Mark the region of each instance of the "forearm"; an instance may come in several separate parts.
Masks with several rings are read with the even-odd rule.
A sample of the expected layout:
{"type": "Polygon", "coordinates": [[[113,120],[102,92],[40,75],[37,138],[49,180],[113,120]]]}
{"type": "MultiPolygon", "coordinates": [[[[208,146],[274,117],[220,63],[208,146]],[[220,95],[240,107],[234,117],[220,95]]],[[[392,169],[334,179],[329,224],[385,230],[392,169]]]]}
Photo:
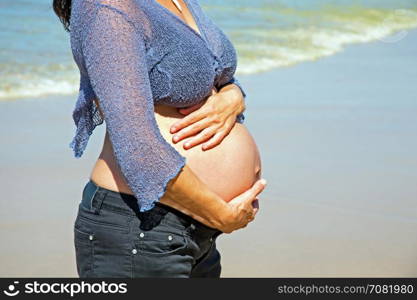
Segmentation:
{"type": "Polygon", "coordinates": [[[207,185],[203,183],[187,165],[185,165],[181,172],[173,179],[168,183],[166,191],[160,202],[176,209],[209,226],[215,228],[220,228],[222,227],[230,212],[227,203],[219,196],[210,190],[207,185]]]}

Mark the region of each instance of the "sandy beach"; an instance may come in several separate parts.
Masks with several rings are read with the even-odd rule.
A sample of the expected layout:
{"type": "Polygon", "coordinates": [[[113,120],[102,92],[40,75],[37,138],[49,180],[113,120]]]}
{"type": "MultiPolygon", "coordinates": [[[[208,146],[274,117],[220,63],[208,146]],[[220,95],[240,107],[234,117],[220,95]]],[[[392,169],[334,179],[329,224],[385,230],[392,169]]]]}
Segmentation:
{"type": "MultiPolygon", "coordinates": [[[[268,181],[268,187],[260,198],[260,211],[256,220],[243,230],[219,237],[218,246],[222,255],[223,277],[322,277],[345,276],[354,277],[417,276],[417,57],[417,32],[413,31],[396,43],[377,42],[349,47],[342,53],[317,61],[238,78],[248,94],[245,123],[257,142],[262,156],[263,175],[268,181]]],[[[1,141],[0,156],[0,185],[2,192],[0,203],[0,277],[76,277],[72,228],[81,194],[102,143],[105,127],[97,128],[82,159],[75,159],[68,145],[75,131],[71,116],[76,97],[72,95],[0,102],[1,141]]]]}

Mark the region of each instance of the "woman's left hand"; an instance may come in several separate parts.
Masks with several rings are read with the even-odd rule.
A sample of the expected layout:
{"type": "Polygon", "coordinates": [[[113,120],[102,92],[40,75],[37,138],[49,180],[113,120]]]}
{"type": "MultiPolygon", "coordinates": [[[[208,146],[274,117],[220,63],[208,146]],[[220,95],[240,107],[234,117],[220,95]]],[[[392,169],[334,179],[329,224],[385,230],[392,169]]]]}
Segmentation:
{"type": "Polygon", "coordinates": [[[212,94],[203,101],[195,105],[185,108],[177,109],[180,113],[186,116],[172,125],[170,129],[170,133],[175,133],[172,140],[175,144],[185,138],[196,135],[196,136],[188,140],[184,143],[183,148],[187,150],[202,143],[202,150],[208,150],[218,145],[229,133],[235,124],[237,115],[245,110],[244,97],[239,87],[234,84],[230,84],[225,86],[217,92],[214,88],[212,94]]]}

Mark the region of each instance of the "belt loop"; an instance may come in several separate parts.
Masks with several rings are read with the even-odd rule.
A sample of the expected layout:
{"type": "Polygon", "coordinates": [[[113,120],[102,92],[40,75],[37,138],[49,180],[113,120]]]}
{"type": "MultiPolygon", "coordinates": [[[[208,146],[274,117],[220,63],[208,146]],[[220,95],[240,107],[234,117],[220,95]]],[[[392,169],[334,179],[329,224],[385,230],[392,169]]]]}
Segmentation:
{"type": "Polygon", "coordinates": [[[99,188],[97,185],[96,185],[90,180],[85,186],[83,190],[82,195],[81,205],[82,205],[91,212],[94,212],[92,202],[99,188]]]}
{"type": "Polygon", "coordinates": [[[93,201],[99,188],[98,186],[95,186],[95,189],[90,199],[89,198],[90,202],[89,200],[90,211],[94,211],[93,208],[93,201]]]}
{"type": "Polygon", "coordinates": [[[187,227],[185,231],[189,234],[191,234],[191,235],[195,232],[196,228],[196,226],[192,221],[187,227]]]}
{"type": "Polygon", "coordinates": [[[98,188],[95,194],[95,196],[92,200],[92,208],[94,212],[94,214],[99,214],[102,206],[103,201],[105,198],[107,194],[107,190],[98,188]]]}

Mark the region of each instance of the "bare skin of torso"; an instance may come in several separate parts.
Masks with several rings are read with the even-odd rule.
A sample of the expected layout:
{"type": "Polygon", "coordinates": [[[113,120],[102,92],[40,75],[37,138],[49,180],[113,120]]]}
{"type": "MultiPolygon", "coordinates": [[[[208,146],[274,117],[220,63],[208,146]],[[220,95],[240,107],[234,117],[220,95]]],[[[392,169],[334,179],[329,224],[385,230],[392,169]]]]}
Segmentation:
{"type": "MultiPolygon", "coordinates": [[[[229,201],[250,188],[261,175],[261,163],[259,151],[254,140],[244,124],[236,123],[230,132],[220,144],[209,150],[203,151],[200,144],[187,150],[183,149],[183,143],[193,137],[186,138],[176,144],[172,142],[172,135],[170,131],[170,126],[185,115],[178,113],[177,108],[164,105],[155,105],[154,114],[162,136],[181,154],[186,158],[186,163],[200,179],[213,191],[225,200],[229,201]]],[[[129,194],[133,194],[125,180],[119,168],[114,155],[112,145],[108,133],[106,132],[101,153],[95,164],[89,178],[100,186],[110,190],[129,194]]],[[[168,9],[199,33],[199,30],[185,4],[179,0],[182,7],[182,15],[170,0],[155,0],[168,9]]]]}

